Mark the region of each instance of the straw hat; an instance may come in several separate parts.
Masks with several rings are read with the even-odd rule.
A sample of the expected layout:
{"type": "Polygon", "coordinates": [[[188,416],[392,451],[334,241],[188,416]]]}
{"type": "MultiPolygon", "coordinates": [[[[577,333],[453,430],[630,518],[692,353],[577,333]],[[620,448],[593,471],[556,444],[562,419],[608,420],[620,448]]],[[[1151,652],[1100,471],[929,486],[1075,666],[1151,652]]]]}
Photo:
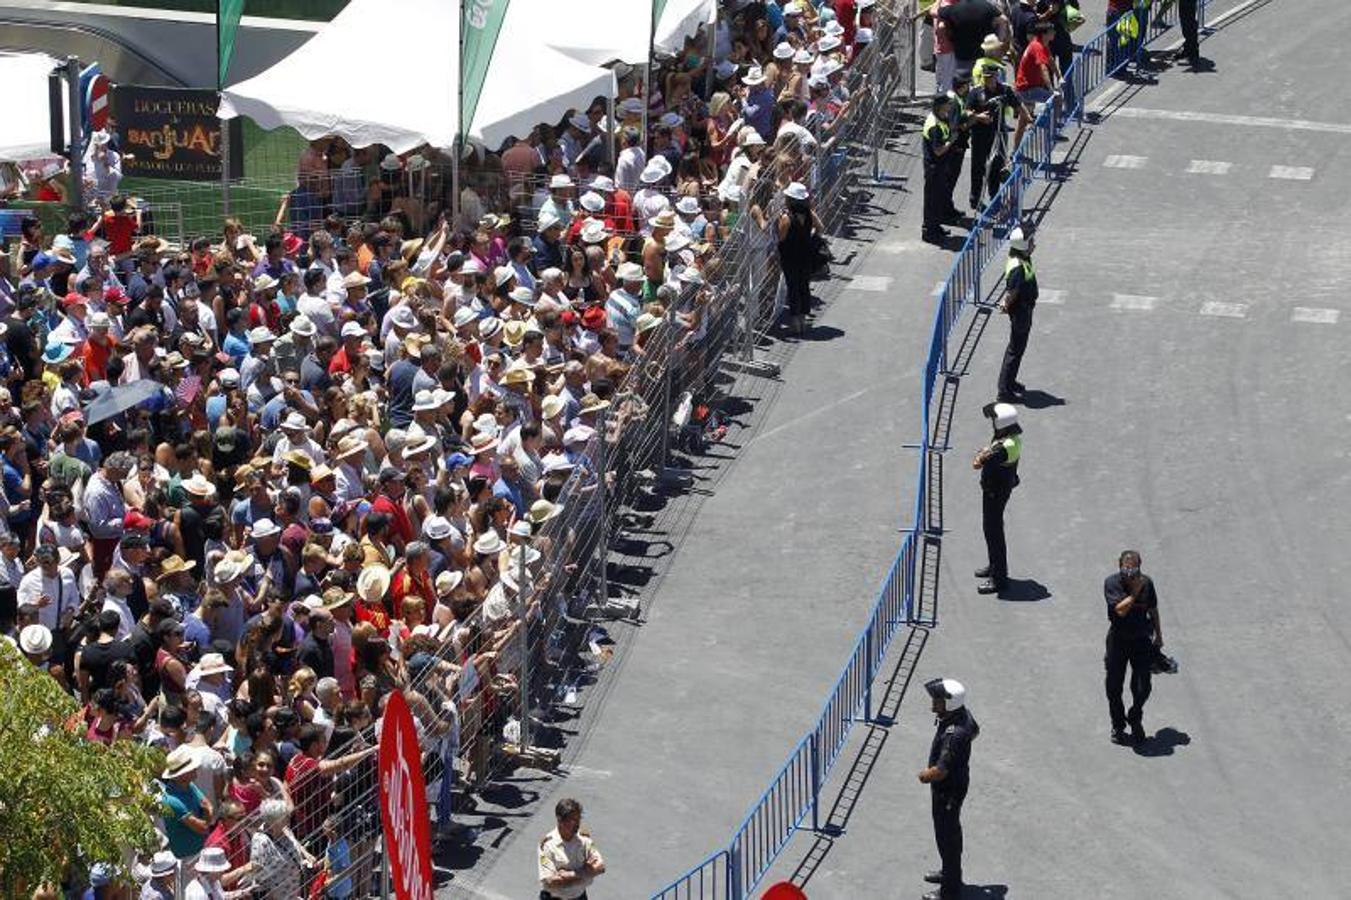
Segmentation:
{"type": "Polygon", "coordinates": [[[357,594],[368,603],[377,603],[381,601],[389,589],[392,577],[389,569],[382,565],[373,565],[363,569],[358,578],[357,585],[357,594]]]}
{"type": "Polygon", "coordinates": [[[302,451],[297,449],[292,449],[283,454],[283,460],[287,463],[298,467],[307,471],[313,468],[313,461],[309,455],[302,451]]]}
{"type": "Polygon", "coordinates": [[[545,419],[552,419],[561,413],[565,407],[566,403],[561,396],[554,394],[549,394],[542,399],[541,404],[542,417],[545,419]]]}
{"type": "Polygon", "coordinates": [[[483,555],[495,555],[506,549],[506,545],[495,530],[490,529],[483,534],[478,536],[474,542],[473,547],[474,552],[483,555]]]}
{"type": "Polygon", "coordinates": [[[218,653],[207,653],[202,656],[196,668],[200,676],[229,673],[234,670],[226,663],[222,654],[218,653]]]}
{"type": "Polygon", "coordinates": [[[364,454],[366,447],[365,441],[354,435],[349,435],[340,439],[334,455],[334,460],[344,460],[360,454],[364,454]]]}
{"type": "Polygon", "coordinates": [[[186,561],[181,557],[175,554],[168,557],[161,562],[161,570],[157,580],[161,580],[173,575],[191,571],[196,567],[196,561],[186,561]]]}
{"type": "MultiPolygon", "coordinates": [[[[164,768],[160,777],[165,780],[171,780],[182,776],[196,770],[200,765],[197,756],[189,746],[181,746],[176,748],[167,755],[164,768]]],[[[155,861],[158,865],[160,855],[156,853],[155,861]]]]}
{"type": "MultiPolygon", "coordinates": [[[[508,346],[515,347],[520,345],[524,338],[526,323],[520,320],[512,320],[506,322],[504,326],[504,335],[503,340],[508,346]]],[[[504,376],[503,383],[512,383],[504,376]]],[[[507,376],[511,375],[511,370],[508,370],[507,376]]]]}
{"type": "Polygon", "coordinates": [[[226,584],[243,576],[255,562],[253,555],[238,551],[229,551],[214,567],[213,574],[217,584],[226,584]]]}
{"type": "Polygon", "coordinates": [[[593,393],[587,393],[579,400],[580,404],[578,412],[579,415],[584,415],[608,409],[611,405],[610,401],[601,399],[593,393]]]}
{"type": "Polygon", "coordinates": [[[454,571],[447,570],[438,574],[433,585],[438,596],[446,596],[453,592],[463,581],[464,577],[464,573],[458,570],[454,571]]]}
{"type": "Polygon", "coordinates": [[[553,503],[545,499],[539,499],[532,504],[524,518],[529,522],[535,525],[539,525],[556,517],[563,511],[565,505],[553,503]]]}
{"type": "Polygon", "coordinates": [[[216,491],[215,485],[199,472],[195,472],[191,477],[181,483],[184,491],[194,496],[205,498],[213,495],[216,491]]]}
{"type": "Polygon", "coordinates": [[[353,594],[338,587],[330,587],[323,592],[322,596],[323,604],[323,608],[330,611],[342,607],[351,603],[353,599],[353,594]]]}
{"type": "MultiPolygon", "coordinates": [[[[534,381],[535,375],[532,369],[518,365],[513,365],[504,374],[501,379],[501,383],[505,385],[529,385],[534,381]]],[[[524,323],[521,323],[522,333],[524,330],[524,323]]]]}
{"type": "Polygon", "coordinates": [[[676,218],[674,213],[671,209],[666,209],[652,218],[649,223],[653,229],[661,228],[666,229],[671,229],[675,227],[676,223],[676,218]]]}

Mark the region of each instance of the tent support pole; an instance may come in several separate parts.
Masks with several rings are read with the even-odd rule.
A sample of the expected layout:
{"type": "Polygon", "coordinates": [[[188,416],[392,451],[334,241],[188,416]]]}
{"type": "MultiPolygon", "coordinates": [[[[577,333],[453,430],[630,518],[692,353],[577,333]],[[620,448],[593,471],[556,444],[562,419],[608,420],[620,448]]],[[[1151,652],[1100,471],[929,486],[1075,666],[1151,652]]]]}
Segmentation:
{"type": "Polygon", "coordinates": [[[713,91],[715,70],[714,61],[716,56],[717,36],[717,19],[715,14],[714,20],[707,25],[709,32],[707,54],[704,61],[706,69],[704,94],[706,98],[711,97],[713,91]]]}
{"type": "Polygon", "coordinates": [[[617,82],[612,73],[606,115],[606,121],[608,136],[607,146],[609,164],[613,167],[617,166],[616,143],[617,122],[616,117],[616,100],[617,82]]]}
{"type": "Polygon", "coordinates": [[[644,151],[644,158],[646,158],[650,145],[648,124],[650,101],[652,91],[651,78],[652,74],[651,49],[649,49],[649,56],[644,66],[642,102],[643,106],[641,119],[642,143],[644,151]]]}
{"type": "Polygon", "coordinates": [[[460,171],[462,145],[461,138],[457,135],[453,141],[452,152],[452,201],[451,205],[452,217],[452,230],[457,227],[458,218],[460,213],[461,200],[460,171]]]}

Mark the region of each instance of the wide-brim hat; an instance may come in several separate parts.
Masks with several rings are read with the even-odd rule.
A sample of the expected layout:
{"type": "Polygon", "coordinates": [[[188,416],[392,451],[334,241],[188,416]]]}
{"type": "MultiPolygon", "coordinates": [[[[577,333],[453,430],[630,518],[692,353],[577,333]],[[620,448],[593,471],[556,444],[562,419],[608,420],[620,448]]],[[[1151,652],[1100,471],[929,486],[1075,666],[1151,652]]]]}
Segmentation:
{"type": "Polygon", "coordinates": [[[323,592],[322,596],[323,604],[323,608],[330,611],[340,608],[351,603],[355,596],[350,592],[338,587],[330,587],[323,592]]]}
{"type": "Polygon", "coordinates": [[[360,574],[357,581],[357,594],[368,603],[376,603],[381,601],[389,589],[392,577],[389,569],[381,565],[367,566],[360,574]]]}
{"type": "Polygon", "coordinates": [[[579,416],[608,409],[611,405],[610,401],[601,399],[597,396],[593,394],[586,394],[581,398],[578,412],[579,416]]]}
{"type": "Polygon", "coordinates": [[[495,434],[487,433],[479,433],[474,435],[471,441],[471,452],[476,455],[498,448],[499,442],[495,434]]]}
{"type": "Polygon", "coordinates": [[[150,874],[152,878],[163,878],[178,873],[178,860],[171,851],[163,850],[154,854],[150,868],[150,874]]]}
{"type": "MultiPolygon", "coordinates": [[[[171,751],[166,758],[165,765],[160,777],[166,780],[171,780],[194,771],[199,767],[200,763],[195,753],[188,746],[180,746],[171,751]]],[[[156,862],[160,859],[157,853],[156,862]]],[[[167,874],[166,871],[159,874],[167,874]]]]}
{"type": "Polygon", "coordinates": [[[215,874],[229,871],[232,867],[230,862],[223,848],[214,846],[203,848],[194,865],[195,870],[200,873],[215,874]]]}
{"type": "Polygon", "coordinates": [[[207,653],[202,656],[196,668],[200,676],[229,673],[233,671],[232,667],[226,663],[222,654],[218,653],[207,653]]]}
{"type": "Polygon", "coordinates": [[[33,656],[40,656],[50,651],[53,641],[52,633],[46,626],[36,622],[25,627],[19,633],[19,647],[23,653],[33,656]]]}
{"type": "Polygon", "coordinates": [[[490,529],[483,534],[478,536],[474,542],[473,547],[474,552],[483,555],[495,555],[506,549],[506,545],[495,530],[490,529]]]}
{"type": "Polygon", "coordinates": [[[994,34],[988,34],[983,40],[981,44],[982,51],[989,53],[1001,49],[1004,43],[994,34]]]}
{"type": "Polygon", "coordinates": [[[766,78],[761,67],[757,66],[753,66],[741,79],[742,83],[748,86],[756,86],[764,83],[766,78]]]}
{"type": "Polygon", "coordinates": [[[447,595],[454,591],[463,581],[464,577],[464,572],[457,570],[446,570],[437,575],[434,584],[434,589],[439,596],[447,595]]]}
{"type": "Polygon", "coordinates": [[[159,578],[161,579],[172,575],[191,571],[196,568],[196,560],[185,560],[181,557],[175,554],[168,557],[161,562],[159,578]]]}
{"type": "Polygon", "coordinates": [[[530,507],[524,518],[531,523],[537,525],[548,521],[558,516],[564,509],[564,504],[556,504],[544,499],[538,499],[530,507]]]}
{"type": "Polygon", "coordinates": [[[668,229],[674,228],[676,224],[676,220],[675,213],[669,208],[663,210],[651,219],[649,223],[653,229],[659,228],[668,229]]]}

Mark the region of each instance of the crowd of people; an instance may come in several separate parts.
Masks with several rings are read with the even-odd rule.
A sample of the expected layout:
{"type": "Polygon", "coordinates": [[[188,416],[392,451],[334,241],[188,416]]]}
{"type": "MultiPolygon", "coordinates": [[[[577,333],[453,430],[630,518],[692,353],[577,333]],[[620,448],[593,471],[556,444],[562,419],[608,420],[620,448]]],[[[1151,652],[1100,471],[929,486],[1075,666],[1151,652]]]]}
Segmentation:
{"type": "Polygon", "coordinates": [[[761,2],[733,2],[717,22],[713,59],[704,35],[655,68],[650,89],[619,99],[612,127],[602,101],[466,165],[462,194],[408,187],[438,168],[432,148],[398,155],[329,138],[309,143],[275,228],[249,228],[235,219],[178,247],[161,238],[134,199],[114,192],[52,236],[32,217],[0,261],[0,632],[83,704],[83,733],[91,742],[142,741],[162,749],[160,851],[128,868],[123,860],[78,860],[71,882],[97,898],[127,896],[129,871],[142,879],[141,897],[166,897],[185,883],[192,897],[366,896],[380,830],[375,795],[375,737],[387,697],[403,690],[418,723],[441,830],[453,829],[453,801],[511,763],[523,663],[547,641],[549,596],[579,589],[576,559],[596,549],[564,510],[616,476],[608,452],[632,429],[666,428],[635,400],[635,384],[666,364],[697,364],[715,304],[724,243],[745,216],[761,262],[783,256],[788,324],[799,329],[811,303],[804,255],[815,252],[812,193],[839,160],[835,142],[850,108],[850,67],[872,39],[873,0],[761,2]]]}

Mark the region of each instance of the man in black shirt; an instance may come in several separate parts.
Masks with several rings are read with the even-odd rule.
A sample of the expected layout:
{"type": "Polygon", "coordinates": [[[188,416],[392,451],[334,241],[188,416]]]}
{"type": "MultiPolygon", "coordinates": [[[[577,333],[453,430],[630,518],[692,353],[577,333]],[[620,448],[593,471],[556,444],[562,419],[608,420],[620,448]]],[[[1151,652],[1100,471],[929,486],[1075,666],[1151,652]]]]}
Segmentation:
{"type": "Polygon", "coordinates": [[[981,83],[972,89],[967,97],[966,107],[975,117],[984,114],[985,119],[976,119],[970,130],[971,144],[970,179],[970,206],[978,213],[982,207],[983,193],[986,189],[988,160],[988,196],[993,199],[1006,177],[1010,146],[1016,147],[1032,117],[1027,107],[1010,86],[1002,82],[1000,69],[988,65],[983,71],[981,83]],[[1006,114],[1012,110],[1017,122],[1011,146],[1007,135],[1006,114]]]}
{"type": "Polygon", "coordinates": [[[312,669],[319,678],[334,677],[334,653],[330,642],[335,628],[332,613],[323,607],[313,610],[310,616],[310,631],[301,642],[297,654],[298,665],[312,669]]]}
{"type": "Polygon", "coordinates": [[[941,886],[925,896],[924,900],[954,900],[962,895],[962,867],[963,837],[960,818],[962,805],[969,788],[969,768],[971,745],[979,733],[979,726],[965,706],[966,689],[955,679],[937,678],[926,683],[925,687],[932,699],[932,710],[937,718],[937,727],[931,746],[927,767],[918,774],[919,781],[931,786],[932,814],[941,869],[927,874],[924,880],[941,886]]]}
{"type": "Polygon", "coordinates": [[[159,693],[160,683],[154,663],[159,644],[156,634],[160,623],[174,617],[174,605],[163,597],[156,597],[149,605],[148,613],[134,628],[128,640],[133,652],[135,666],[140,676],[141,690],[143,696],[149,698],[159,693]]]}
{"type": "Polygon", "coordinates": [[[1109,626],[1106,642],[1105,664],[1106,674],[1105,684],[1112,729],[1111,738],[1113,743],[1124,745],[1143,741],[1142,709],[1151,692],[1151,670],[1163,641],[1156,594],[1152,580],[1140,572],[1141,557],[1137,551],[1127,550],[1119,556],[1119,570],[1106,578],[1104,588],[1109,626]],[[1131,670],[1130,686],[1132,705],[1128,711],[1123,709],[1122,690],[1128,663],[1131,670]],[[1128,723],[1130,727],[1129,738],[1125,731],[1128,723]]]}
{"type": "Polygon", "coordinates": [[[122,620],[116,611],[104,609],[96,618],[98,633],[97,638],[80,649],[77,655],[77,677],[81,696],[87,700],[99,689],[113,686],[109,677],[109,669],[117,659],[135,664],[135,652],[129,640],[116,640],[116,634],[122,620]]]}
{"type": "Polygon", "coordinates": [[[947,33],[952,44],[957,70],[970,70],[975,62],[981,55],[981,44],[986,34],[995,33],[1007,44],[1009,37],[1009,22],[996,6],[986,0],[959,0],[954,4],[938,9],[938,16],[947,26],[947,33]]]}
{"type": "Polygon", "coordinates": [[[1010,333],[998,379],[997,397],[1000,402],[1014,403],[1024,394],[1025,388],[1017,379],[1032,327],[1033,310],[1039,297],[1039,290],[1032,256],[1035,246],[1033,237],[1029,230],[1019,227],[1011,231],[1009,255],[1005,270],[1005,290],[999,302],[999,310],[1010,317],[1010,333]]]}

